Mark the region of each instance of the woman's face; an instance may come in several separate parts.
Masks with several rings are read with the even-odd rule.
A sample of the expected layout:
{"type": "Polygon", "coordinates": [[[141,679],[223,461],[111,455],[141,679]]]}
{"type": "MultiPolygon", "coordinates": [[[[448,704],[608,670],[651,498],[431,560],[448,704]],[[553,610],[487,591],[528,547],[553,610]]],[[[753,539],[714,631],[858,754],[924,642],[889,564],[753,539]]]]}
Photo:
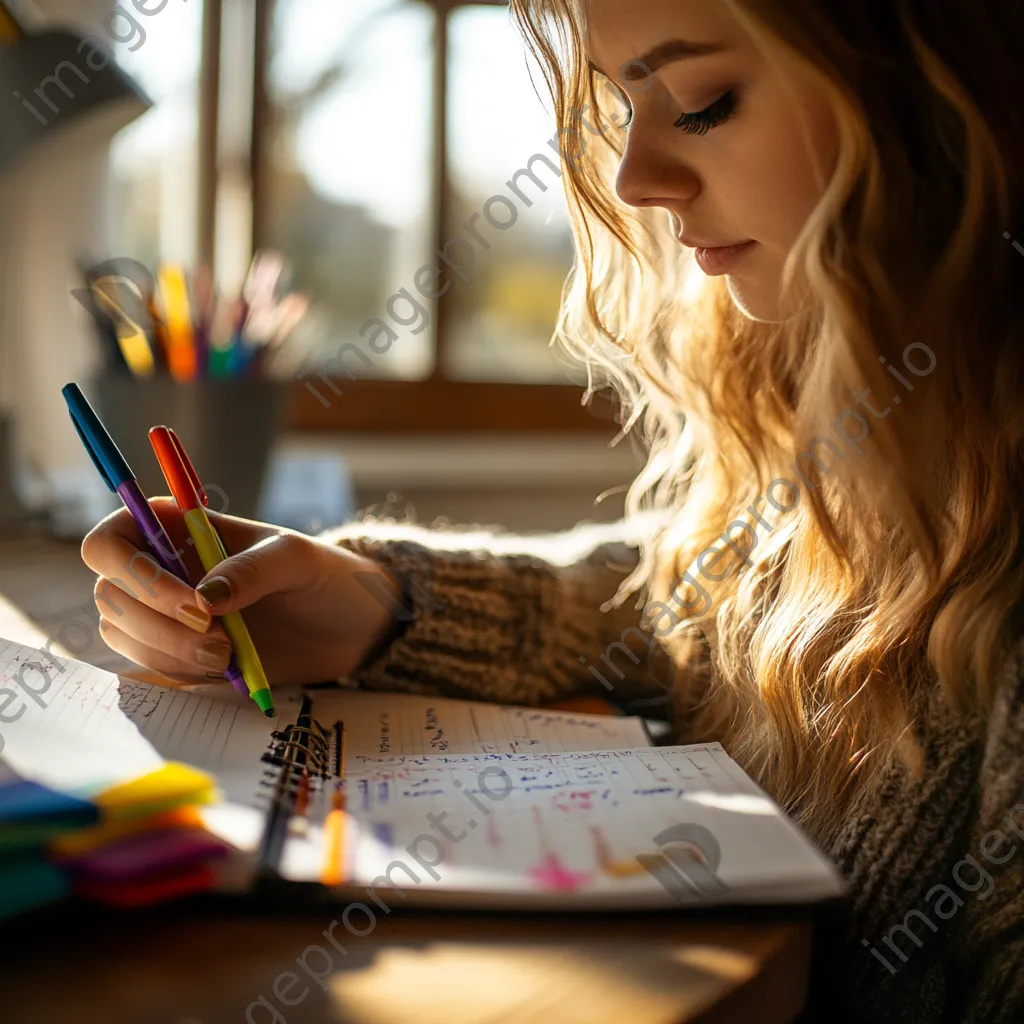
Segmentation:
{"type": "Polygon", "coordinates": [[[725,273],[732,300],[750,318],[780,322],[792,313],[780,303],[780,282],[785,258],[821,194],[834,167],[836,152],[835,122],[825,103],[798,71],[785,74],[770,67],[722,5],[705,0],[584,0],[588,26],[587,57],[629,105],[629,114],[610,116],[617,129],[628,118],[625,150],[615,184],[622,201],[637,207],[664,207],[671,217],[672,229],[681,244],[697,249],[697,263],[708,274],[725,273]],[[701,247],[725,247],[742,243],[746,246],[731,253],[701,253],[701,247]]]}

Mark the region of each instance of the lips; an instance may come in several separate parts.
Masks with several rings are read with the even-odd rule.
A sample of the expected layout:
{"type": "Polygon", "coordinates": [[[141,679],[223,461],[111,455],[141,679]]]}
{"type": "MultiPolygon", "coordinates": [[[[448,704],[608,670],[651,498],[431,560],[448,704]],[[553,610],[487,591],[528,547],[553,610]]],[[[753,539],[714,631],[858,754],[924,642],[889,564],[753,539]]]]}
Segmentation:
{"type": "Polygon", "coordinates": [[[680,233],[677,238],[682,245],[694,250],[694,258],[697,264],[703,272],[712,275],[723,273],[730,269],[739,258],[749,252],[757,243],[752,240],[725,245],[713,246],[703,244],[687,237],[680,233]]]}
{"type": "Polygon", "coordinates": [[[732,248],[736,246],[747,244],[750,240],[743,240],[733,243],[711,243],[700,241],[685,235],[680,234],[676,236],[678,241],[684,246],[695,249],[709,249],[707,250],[732,248]]]}

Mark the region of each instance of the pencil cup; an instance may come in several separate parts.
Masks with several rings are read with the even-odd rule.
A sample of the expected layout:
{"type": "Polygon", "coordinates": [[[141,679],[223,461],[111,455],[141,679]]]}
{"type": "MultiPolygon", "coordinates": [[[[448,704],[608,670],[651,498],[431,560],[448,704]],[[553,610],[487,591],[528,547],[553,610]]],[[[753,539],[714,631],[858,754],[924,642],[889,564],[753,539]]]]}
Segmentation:
{"type": "Polygon", "coordinates": [[[109,376],[95,379],[87,386],[88,395],[148,496],[167,494],[167,486],[149,441],[148,432],[152,426],[165,425],[176,431],[209,495],[209,509],[247,518],[256,518],[271,451],[279,433],[289,394],[289,382],[263,379],[204,379],[185,384],[161,377],[149,380],[109,376]]]}

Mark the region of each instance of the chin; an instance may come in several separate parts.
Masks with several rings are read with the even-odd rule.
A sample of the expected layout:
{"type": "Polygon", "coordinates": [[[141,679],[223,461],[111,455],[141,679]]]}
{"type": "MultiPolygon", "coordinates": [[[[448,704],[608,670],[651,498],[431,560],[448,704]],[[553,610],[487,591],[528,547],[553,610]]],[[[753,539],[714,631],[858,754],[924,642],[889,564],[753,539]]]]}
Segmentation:
{"type": "Polygon", "coordinates": [[[767,323],[781,323],[786,319],[782,314],[777,293],[768,296],[760,294],[760,289],[740,282],[734,277],[727,275],[726,279],[729,295],[737,309],[750,320],[767,323]]]}

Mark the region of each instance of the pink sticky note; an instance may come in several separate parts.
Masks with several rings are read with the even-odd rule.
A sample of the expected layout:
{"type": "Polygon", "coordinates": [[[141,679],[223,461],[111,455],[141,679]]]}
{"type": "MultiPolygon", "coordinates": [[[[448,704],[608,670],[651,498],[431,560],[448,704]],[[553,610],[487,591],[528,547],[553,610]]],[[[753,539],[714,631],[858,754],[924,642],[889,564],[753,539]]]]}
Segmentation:
{"type": "Polygon", "coordinates": [[[175,867],[188,865],[226,855],[232,848],[219,838],[201,829],[177,829],[158,830],[131,835],[119,841],[89,850],[82,856],[71,861],[69,867],[75,876],[110,881],[127,881],[175,867]]]}

